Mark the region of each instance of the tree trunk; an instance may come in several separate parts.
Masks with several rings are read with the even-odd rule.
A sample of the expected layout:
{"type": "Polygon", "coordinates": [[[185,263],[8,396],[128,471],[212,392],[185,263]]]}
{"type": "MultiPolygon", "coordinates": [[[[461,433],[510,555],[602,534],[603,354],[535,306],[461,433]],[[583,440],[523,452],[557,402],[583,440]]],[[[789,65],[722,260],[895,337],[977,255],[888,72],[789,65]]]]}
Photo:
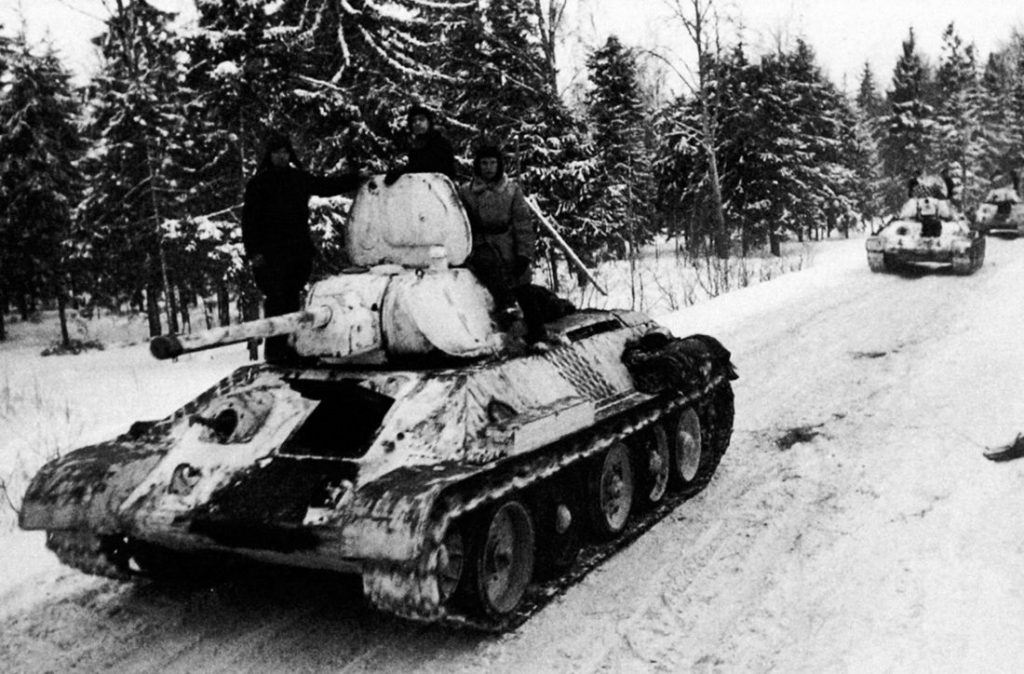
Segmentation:
{"type": "Polygon", "coordinates": [[[217,293],[218,321],[220,326],[224,327],[230,325],[230,299],[226,283],[222,281],[218,284],[217,293]]]}
{"type": "Polygon", "coordinates": [[[780,238],[776,232],[773,230],[769,232],[769,237],[770,253],[774,256],[781,257],[781,247],[780,238]]]}
{"type": "Polygon", "coordinates": [[[57,288],[57,304],[62,346],[67,349],[71,346],[71,342],[67,325],[66,306],[66,300],[65,295],[61,288],[57,288]]]}
{"type": "Polygon", "coordinates": [[[146,308],[149,326],[150,337],[155,337],[162,334],[159,305],[158,301],[159,289],[154,285],[150,283],[145,292],[146,308]]]}
{"type": "Polygon", "coordinates": [[[178,298],[177,305],[177,309],[180,314],[181,320],[181,332],[186,334],[191,333],[191,326],[189,312],[189,303],[187,299],[190,294],[184,291],[180,288],[177,288],[175,293],[178,298]]]}

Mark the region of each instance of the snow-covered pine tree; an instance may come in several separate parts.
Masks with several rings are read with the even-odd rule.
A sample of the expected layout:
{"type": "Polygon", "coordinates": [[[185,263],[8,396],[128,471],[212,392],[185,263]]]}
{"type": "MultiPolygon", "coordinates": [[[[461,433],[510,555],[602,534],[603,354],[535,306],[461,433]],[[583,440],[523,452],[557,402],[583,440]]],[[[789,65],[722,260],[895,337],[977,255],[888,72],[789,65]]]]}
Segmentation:
{"type": "Polygon", "coordinates": [[[885,203],[883,198],[884,184],[879,158],[878,145],[875,134],[877,127],[874,121],[858,104],[852,111],[854,118],[853,136],[848,150],[847,163],[853,172],[854,178],[850,192],[854,211],[846,214],[847,224],[858,216],[870,222],[885,215],[885,203]]]}
{"type": "Polygon", "coordinates": [[[886,102],[880,93],[869,63],[865,62],[861,73],[856,100],[857,106],[869,120],[881,116],[885,111],[886,102]]]}
{"type": "Polygon", "coordinates": [[[918,170],[928,171],[932,157],[931,148],[934,119],[934,107],[929,101],[928,95],[932,85],[930,71],[922,56],[918,53],[912,28],[902,44],[902,53],[894,69],[891,90],[886,93],[890,112],[882,118],[883,129],[879,141],[879,147],[884,176],[887,180],[885,191],[886,206],[890,209],[898,208],[907,196],[906,184],[908,179],[918,170]]]}
{"type": "Polygon", "coordinates": [[[979,82],[979,141],[985,148],[978,171],[983,181],[982,189],[1008,185],[1015,164],[1012,151],[1012,117],[1015,82],[1013,63],[1006,51],[990,53],[979,82]]]}
{"type": "Polygon", "coordinates": [[[981,99],[979,120],[984,151],[979,172],[984,181],[983,188],[1010,186],[1013,172],[1024,173],[1024,36],[1016,32],[1006,47],[990,54],[980,80],[979,95],[981,99]]]}
{"type": "MultiPolygon", "coordinates": [[[[69,347],[70,341],[65,310],[71,283],[69,243],[73,208],[81,187],[75,167],[83,149],[77,125],[80,112],[78,100],[70,85],[70,75],[49,45],[39,55],[22,34],[0,44],[4,65],[0,71],[0,296],[19,298],[26,313],[29,299],[55,300],[58,310],[62,346],[69,347]]],[[[0,318],[0,340],[5,336],[0,318]]],[[[7,309],[5,301],[0,312],[7,309]]]]}
{"type": "Polygon", "coordinates": [[[598,171],[590,183],[597,195],[588,217],[600,242],[606,245],[621,258],[627,243],[631,253],[639,246],[650,241],[653,235],[651,152],[647,146],[646,122],[648,115],[643,99],[635,51],[626,47],[613,35],[587,58],[587,66],[592,87],[585,96],[595,149],[598,171]]]}
{"type": "Polygon", "coordinates": [[[879,154],[878,140],[884,129],[884,119],[886,115],[886,102],[879,92],[870,65],[866,62],[860,78],[854,111],[855,122],[853,155],[850,160],[857,177],[857,186],[855,190],[857,209],[862,217],[869,220],[883,216],[886,206],[883,198],[885,181],[882,172],[879,154]]]}
{"type": "Polygon", "coordinates": [[[168,24],[171,16],[155,9],[142,0],[131,2],[119,2],[117,10],[107,21],[105,32],[97,39],[103,58],[101,73],[93,80],[89,99],[87,134],[92,146],[81,166],[87,186],[77,217],[80,234],[88,250],[98,293],[113,304],[145,297],[151,336],[162,333],[159,299],[162,293],[168,330],[178,332],[175,270],[169,266],[166,256],[163,223],[180,215],[174,211],[176,186],[171,177],[171,147],[183,140],[179,132],[187,126],[182,115],[184,93],[177,82],[176,54],[168,24]]]}
{"type": "Polygon", "coordinates": [[[794,50],[788,54],[786,69],[791,86],[791,94],[797,117],[797,136],[806,143],[807,159],[795,152],[790,174],[796,192],[801,195],[794,204],[794,210],[800,220],[799,226],[814,231],[831,231],[854,210],[853,194],[858,183],[851,160],[856,151],[855,118],[848,100],[822,73],[812,49],[804,40],[798,39],[794,50]]]}
{"type": "Polygon", "coordinates": [[[974,203],[986,181],[982,177],[984,157],[990,152],[983,141],[979,121],[981,100],[978,81],[976,53],[973,44],[965,45],[951,22],[944,31],[942,51],[936,75],[937,93],[933,155],[933,170],[937,172],[948,169],[956,173],[955,179],[960,183],[960,198],[974,203]]]}

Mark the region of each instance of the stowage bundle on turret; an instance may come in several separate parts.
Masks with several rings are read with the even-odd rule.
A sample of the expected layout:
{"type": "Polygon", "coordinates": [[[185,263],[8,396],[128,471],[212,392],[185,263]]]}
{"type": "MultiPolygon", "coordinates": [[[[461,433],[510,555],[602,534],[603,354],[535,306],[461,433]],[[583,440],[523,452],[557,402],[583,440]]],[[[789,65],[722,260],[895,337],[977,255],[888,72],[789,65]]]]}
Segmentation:
{"type": "Polygon", "coordinates": [[[626,311],[573,311],[560,302],[545,327],[553,346],[542,352],[510,354],[493,318],[494,301],[463,263],[470,250],[469,226],[451,181],[437,174],[407,174],[385,189],[378,178],[363,186],[349,214],[345,243],[354,268],[313,285],[303,311],[210,332],[153,341],[154,355],[170,357],[259,336],[288,334],[302,360],[287,366],[264,364],[243,367],[165,419],[135,423],[125,435],[69,453],[45,465],[31,481],[19,516],[22,528],[47,530],[47,544],[63,562],[88,572],[122,578],[196,572],[224,560],[248,560],[361,574],[366,596],[377,608],[420,621],[446,621],[502,629],[518,623],[564,585],[708,483],[729,443],[733,418],[730,353],[710,336],[676,339],[642,314],[626,311]],[[672,375],[654,382],[651,367],[672,366],[672,375]]]}

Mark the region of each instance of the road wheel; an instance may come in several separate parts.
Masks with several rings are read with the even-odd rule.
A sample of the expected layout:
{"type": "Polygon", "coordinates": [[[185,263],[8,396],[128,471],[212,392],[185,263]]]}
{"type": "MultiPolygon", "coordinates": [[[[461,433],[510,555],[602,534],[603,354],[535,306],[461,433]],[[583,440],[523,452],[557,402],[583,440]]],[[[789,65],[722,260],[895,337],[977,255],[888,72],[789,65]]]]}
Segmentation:
{"type": "Polygon", "coordinates": [[[661,424],[654,424],[643,436],[644,445],[640,457],[643,464],[644,490],[646,502],[653,505],[661,502],[666,494],[671,474],[671,454],[668,436],[661,424]]]}
{"type": "Polygon", "coordinates": [[[476,597],[485,614],[498,617],[506,615],[514,611],[521,602],[532,576],[534,567],[534,531],[529,512],[521,503],[512,499],[497,507],[484,520],[475,555],[476,597]]]}
{"type": "Polygon", "coordinates": [[[465,540],[459,527],[454,523],[449,525],[439,550],[436,572],[440,601],[443,604],[453,597],[458,589],[462,580],[465,566],[466,552],[465,540]]]}
{"type": "Polygon", "coordinates": [[[616,442],[604,453],[590,471],[588,494],[588,502],[590,506],[590,518],[596,533],[601,536],[608,537],[616,535],[625,529],[632,509],[635,491],[634,473],[627,447],[620,442],[616,442]]]}
{"type": "Polygon", "coordinates": [[[695,410],[691,408],[686,408],[677,413],[671,420],[669,440],[671,449],[671,475],[673,483],[678,487],[685,489],[695,485],[700,475],[703,459],[703,440],[700,419],[695,410]]]}

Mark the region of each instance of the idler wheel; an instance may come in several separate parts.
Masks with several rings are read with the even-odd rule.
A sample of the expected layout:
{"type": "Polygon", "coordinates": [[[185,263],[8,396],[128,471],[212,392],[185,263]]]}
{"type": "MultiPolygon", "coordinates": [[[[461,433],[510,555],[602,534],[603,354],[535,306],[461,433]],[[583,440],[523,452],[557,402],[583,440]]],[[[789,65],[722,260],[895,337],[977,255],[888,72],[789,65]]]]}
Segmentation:
{"type": "Polygon", "coordinates": [[[458,526],[453,524],[448,527],[438,553],[437,572],[437,580],[441,603],[447,602],[455,593],[458,588],[462,578],[466,556],[465,541],[458,526]]]}
{"type": "Polygon", "coordinates": [[[702,460],[702,431],[699,417],[692,408],[686,408],[677,414],[672,420],[670,425],[671,465],[671,474],[672,480],[677,486],[685,488],[694,484],[699,474],[702,460]]]}
{"type": "Polygon", "coordinates": [[[601,536],[610,537],[618,534],[626,527],[632,508],[635,490],[634,473],[627,448],[622,442],[617,442],[608,449],[591,471],[588,491],[592,522],[596,533],[601,536]]]}
{"type": "Polygon", "coordinates": [[[481,607],[487,615],[502,616],[513,612],[521,602],[533,574],[535,534],[530,515],[527,509],[518,501],[510,500],[497,507],[484,520],[475,556],[476,595],[481,607]]]}

